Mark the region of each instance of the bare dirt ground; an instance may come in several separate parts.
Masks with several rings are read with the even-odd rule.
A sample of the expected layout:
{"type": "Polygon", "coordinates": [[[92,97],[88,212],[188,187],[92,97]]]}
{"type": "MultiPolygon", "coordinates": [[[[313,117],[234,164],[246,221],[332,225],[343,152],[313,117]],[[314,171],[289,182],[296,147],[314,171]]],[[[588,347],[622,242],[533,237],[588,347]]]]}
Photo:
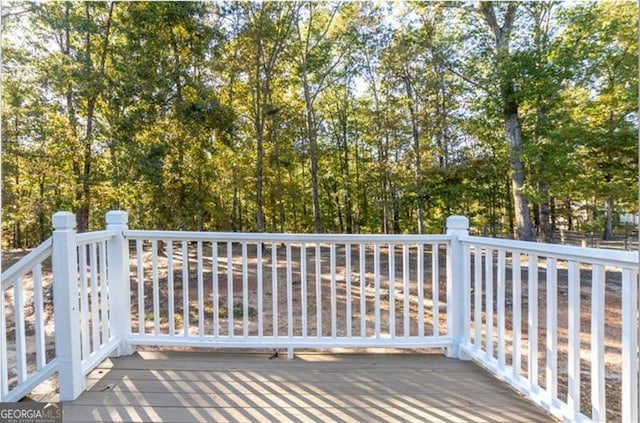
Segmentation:
{"type": "MultiPolygon", "coordinates": [[[[160,244],[157,265],[154,271],[150,244],[145,242],[141,288],[144,313],[138,313],[139,292],[136,250],[131,246],[131,285],[132,331],[137,334],[139,319],[144,316],[144,332],[151,334],[155,331],[154,301],[158,304],[157,333],[170,333],[169,303],[173,302],[173,324],[175,333],[183,333],[185,313],[189,322],[189,334],[199,334],[199,290],[202,295],[203,330],[205,335],[215,334],[214,313],[218,316],[218,334],[229,334],[229,310],[233,310],[233,335],[238,336],[259,334],[258,311],[262,311],[262,333],[267,336],[274,334],[274,313],[279,334],[303,335],[303,308],[302,293],[306,290],[306,335],[318,336],[317,318],[320,309],[322,336],[361,336],[361,300],[365,305],[364,321],[365,335],[372,336],[379,329],[383,336],[395,330],[395,336],[403,336],[407,325],[409,335],[418,335],[421,330],[427,335],[446,334],[446,255],[443,246],[438,250],[435,276],[432,267],[433,257],[431,247],[427,245],[423,254],[423,285],[419,286],[416,278],[418,258],[415,247],[410,250],[408,287],[410,295],[404,300],[402,250],[398,247],[393,255],[393,288],[390,282],[389,249],[382,246],[378,267],[373,259],[373,246],[365,252],[364,279],[361,280],[358,248],[353,247],[351,253],[351,271],[347,270],[344,248],[336,248],[335,277],[335,335],[332,326],[331,254],[328,247],[321,248],[319,272],[316,276],[315,247],[306,246],[306,280],[302,280],[301,251],[295,247],[291,251],[291,269],[287,269],[287,253],[284,247],[277,247],[277,273],[274,286],[271,245],[265,246],[262,252],[262,278],[258,277],[257,247],[250,245],[244,273],[240,245],[233,244],[231,265],[232,271],[230,296],[226,244],[218,244],[215,272],[211,245],[204,244],[200,270],[194,242],[188,246],[188,312],[184,313],[182,254],[179,242],[173,244],[173,290],[169,289],[169,275],[166,245],[160,244]],[[289,329],[287,289],[288,272],[291,280],[291,311],[293,326],[289,329]],[[379,319],[376,323],[376,286],[380,294],[379,319]],[[277,292],[277,314],[273,307],[273,292],[277,292]],[[420,311],[418,298],[421,291],[424,308],[420,311]],[[217,277],[217,301],[212,301],[217,277]],[[257,293],[261,288],[264,301],[259,302],[257,293]],[[423,318],[422,330],[418,327],[420,314],[423,318]],[[361,282],[365,294],[361,296],[361,282]],[[246,312],[246,330],[243,322],[246,312]],[[243,295],[245,285],[247,296],[243,295]]],[[[613,421],[620,421],[621,351],[621,280],[619,272],[609,271],[606,277],[606,351],[607,418],[613,421]]],[[[591,296],[591,269],[583,266],[580,271],[581,289],[581,411],[589,416],[591,408],[590,364],[591,296]]],[[[558,262],[557,279],[558,392],[561,399],[567,400],[567,329],[568,315],[566,263],[558,262]]],[[[543,258],[538,269],[538,313],[539,323],[538,341],[539,385],[545,387],[546,309],[546,266],[543,258]]],[[[505,337],[507,365],[511,365],[511,346],[514,324],[512,317],[512,277],[511,258],[507,256],[505,278],[505,337]]],[[[521,279],[522,375],[527,375],[528,317],[527,270],[524,261],[521,279]]],[[[47,322],[45,328],[48,355],[53,353],[53,329],[50,263],[45,263],[43,287],[47,322]]],[[[33,344],[33,327],[27,322],[33,314],[32,284],[27,276],[24,280],[28,363],[32,368],[35,364],[35,348],[33,344]]],[[[15,379],[15,338],[12,307],[5,309],[7,324],[10,379],[15,379]]],[[[494,355],[497,348],[496,279],[497,271],[494,257],[493,301],[494,305],[494,355]]],[[[53,379],[31,395],[35,398],[46,396],[57,389],[57,380],[53,379]]],[[[3,269],[26,253],[20,251],[2,254],[3,269]]],[[[486,339],[486,308],[482,309],[483,343],[486,339]]],[[[12,289],[4,293],[8,305],[12,305],[12,289]]],[[[471,293],[472,317],[474,301],[471,293]]],[[[483,286],[483,304],[486,299],[483,286]]],[[[473,338],[474,323],[470,331],[473,338]]]]}

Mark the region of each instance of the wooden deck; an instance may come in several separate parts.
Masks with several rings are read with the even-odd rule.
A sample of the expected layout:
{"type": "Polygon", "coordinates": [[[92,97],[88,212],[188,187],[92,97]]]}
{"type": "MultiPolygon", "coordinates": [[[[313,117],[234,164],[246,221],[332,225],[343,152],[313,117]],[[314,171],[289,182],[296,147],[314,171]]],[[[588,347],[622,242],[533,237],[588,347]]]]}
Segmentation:
{"type": "Polygon", "coordinates": [[[220,353],[140,352],[128,357],[108,360],[88,375],[88,390],[75,401],[63,404],[64,421],[75,422],[102,421],[125,422],[261,422],[340,421],[363,422],[397,421],[436,422],[475,422],[552,421],[552,418],[471,362],[451,360],[441,355],[403,354],[339,354],[299,353],[293,361],[284,357],[268,360],[269,354],[220,353]]]}

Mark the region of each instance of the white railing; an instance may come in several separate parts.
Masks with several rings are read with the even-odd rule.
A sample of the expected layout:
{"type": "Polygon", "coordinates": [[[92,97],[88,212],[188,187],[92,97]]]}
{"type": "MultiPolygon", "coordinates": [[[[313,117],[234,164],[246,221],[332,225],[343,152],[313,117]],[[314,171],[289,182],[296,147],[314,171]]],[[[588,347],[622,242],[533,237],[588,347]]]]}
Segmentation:
{"type": "Polygon", "coordinates": [[[51,257],[53,249],[52,239],[50,238],[2,273],[2,281],[0,289],[0,359],[0,401],[17,401],[58,370],[58,360],[48,353],[51,342],[51,327],[46,320],[45,310],[52,307],[51,300],[52,296],[51,271],[51,257]]]}
{"type": "Polygon", "coordinates": [[[84,377],[116,349],[118,353],[129,352],[122,343],[123,333],[115,323],[123,311],[113,312],[123,295],[128,295],[128,289],[111,289],[112,279],[123,284],[126,277],[108,266],[119,264],[123,269],[124,240],[119,230],[122,219],[126,222],[126,214],[122,212],[110,212],[107,216],[108,230],[76,235],[75,228],[75,215],[61,211],[53,217],[54,235],[3,273],[0,294],[0,365],[0,401],[17,401],[47,379],[58,373],[61,400],[74,399],[84,390],[84,377]]]}
{"type": "Polygon", "coordinates": [[[446,235],[318,235],[172,232],[128,230],[126,212],[108,212],[106,231],[75,234],[75,216],[64,212],[54,215],[54,236],[2,274],[0,330],[0,401],[15,401],[57,371],[62,401],[75,399],[84,389],[84,376],[109,355],[130,355],[135,345],[209,347],[286,348],[291,356],[295,348],[384,347],[405,348],[445,348],[449,357],[473,359],[562,420],[638,420],[638,257],[636,253],[470,237],[466,217],[449,217],[446,235]],[[45,322],[45,309],[52,307],[55,325],[45,322]],[[47,295],[53,285],[53,305],[47,295]],[[35,354],[26,351],[34,344],[35,354]]]}
{"type": "Polygon", "coordinates": [[[464,352],[559,418],[570,421],[638,420],[638,325],[638,257],[636,253],[501,240],[466,236],[461,238],[466,258],[465,284],[471,292],[465,304],[465,342],[462,347],[464,352]]]}
{"type": "Polygon", "coordinates": [[[114,315],[111,310],[108,271],[107,243],[113,239],[115,234],[112,230],[79,234],[77,238],[77,253],[79,292],[79,313],[81,366],[82,374],[86,375],[105,359],[118,345],[119,339],[113,335],[110,316],[114,315]]]}
{"type": "Polygon", "coordinates": [[[446,312],[446,254],[450,236],[309,235],[127,231],[124,236],[131,241],[132,284],[136,286],[134,292],[132,332],[127,339],[131,344],[146,345],[295,348],[376,347],[449,347],[452,341],[447,329],[452,318],[446,312]]]}

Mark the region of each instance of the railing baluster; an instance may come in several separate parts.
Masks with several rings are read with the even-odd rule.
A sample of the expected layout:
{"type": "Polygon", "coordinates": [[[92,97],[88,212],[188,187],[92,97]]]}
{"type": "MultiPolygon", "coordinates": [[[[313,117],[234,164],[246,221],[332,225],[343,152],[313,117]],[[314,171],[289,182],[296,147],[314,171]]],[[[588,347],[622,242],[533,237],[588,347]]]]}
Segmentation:
{"type": "Polygon", "coordinates": [[[271,252],[272,256],[271,260],[272,272],[272,313],[273,337],[278,337],[278,295],[277,272],[278,261],[277,256],[277,245],[274,243],[272,243],[271,248],[271,252]]]}
{"type": "Polygon", "coordinates": [[[367,336],[366,329],[366,288],[365,257],[366,247],[364,243],[360,243],[359,256],[360,290],[360,334],[363,339],[367,336]]]}
{"type": "Polygon", "coordinates": [[[24,308],[23,287],[24,281],[20,279],[14,284],[14,314],[16,357],[16,368],[18,383],[20,383],[26,380],[27,374],[26,351],[25,326],[24,313],[24,308]]]}
{"type": "Polygon", "coordinates": [[[404,243],[403,246],[403,337],[406,338],[410,336],[410,309],[409,304],[410,294],[410,280],[409,251],[408,244],[404,243]]]}
{"type": "MultiPolygon", "coordinates": [[[[146,322],[144,296],[144,278],[143,255],[142,240],[138,239],[136,242],[137,281],[138,309],[138,331],[139,335],[144,335],[146,322]]],[[[88,316],[84,316],[82,320],[87,322],[86,336],[88,340],[88,316]]],[[[80,274],[81,276],[81,284],[83,281],[83,274],[85,273],[84,264],[80,274]]],[[[86,286],[86,279],[82,285],[86,286]]],[[[81,263],[86,263],[84,258],[81,263]]],[[[88,294],[84,294],[88,297],[88,294]]]]}
{"type": "Polygon", "coordinates": [[[159,335],[160,327],[159,300],[158,260],[158,249],[157,240],[153,239],[151,242],[152,268],[153,310],[154,335],[159,335]]]}
{"type": "Polygon", "coordinates": [[[395,244],[389,242],[388,246],[389,256],[388,255],[389,273],[389,334],[391,338],[395,338],[396,334],[396,321],[395,298],[395,244]]]}
{"type": "Polygon", "coordinates": [[[198,335],[203,337],[204,333],[204,292],[203,269],[203,246],[202,241],[197,241],[196,246],[197,272],[197,287],[198,309],[198,335]]]}
{"type": "Polygon", "coordinates": [[[166,252],[167,258],[167,269],[168,303],[168,312],[169,332],[170,336],[175,336],[175,308],[174,281],[173,258],[173,240],[167,240],[166,243],[167,248],[166,252]]]}
{"type": "Polygon", "coordinates": [[[433,326],[433,336],[439,336],[440,315],[439,294],[439,244],[433,244],[432,249],[432,292],[433,326]]]}
{"type": "Polygon", "coordinates": [[[568,400],[569,412],[573,415],[580,411],[580,274],[579,263],[573,261],[569,261],[568,278],[568,380],[568,400]]]}
{"type": "Polygon", "coordinates": [[[189,263],[188,246],[186,241],[182,241],[181,245],[182,253],[182,280],[183,302],[183,334],[185,337],[189,337],[190,327],[190,317],[189,310],[190,306],[189,297],[189,263]]]}
{"type": "MultiPolygon", "coordinates": [[[[220,312],[219,307],[220,303],[219,294],[219,277],[218,273],[219,269],[218,256],[218,243],[214,241],[212,244],[212,299],[213,321],[213,332],[215,337],[220,337],[220,325],[219,321],[220,317],[220,312]]],[[[259,272],[261,272],[261,249],[259,249],[259,256],[258,265],[259,272]]],[[[261,274],[259,273],[259,280],[260,282],[258,286],[259,297],[261,298],[261,274]]]]}
{"type": "Polygon", "coordinates": [[[474,346],[477,351],[482,348],[482,292],[482,251],[480,247],[474,245],[474,346]]]}
{"type": "MultiPolygon", "coordinates": [[[[605,270],[602,265],[593,265],[592,271],[591,302],[591,387],[592,421],[597,422],[606,420],[605,377],[605,270]]],[[[555,398],[555,395],[550,398],[555,398]]]]}
{"type": "Polygon", "coordinates": [[[622,368],[622,422],[637,422],[639,418],[638,389],[638,329],[637,325],[638,311],[638,272],[625,268],[622,271],[622,368]]]}
{"type": "Polygon", "coordinates": [[[98,289],[97,272],[97,257],[96,244],[89,244],[90,251],[91,293],[91,323],[92,331],[91,354],[99,350],[100,343],[99,332],[99,313],[98,315],[99,307],[98,289]]]}
{"type": "MultiPolygon", "coordinates": [[[[39,371],[46,363],[46,350],[44,328],[43,290],[42,283],[42,267],[40,263],[32,269],[33,283],[33,291],[34,319],[33,323],[35,332],[35,341],[36,367],[39,371]]],[[[4,308],[0,308],[0,313],[4,313],[4,308]]]]}
{"type": "Polygon", "coordinates": [[[248,295],[249,291],[248,284],[248,270],[247,243],[243,241],[242,246],[242,269],[243,303],[243,336],[246,337],[248,336],[248,310],[249,306],[248,301],[248,295]]]}
{"type": "Polygon", "coordinates": [[[6,338],[7,340],[6,318],[5,313],[8,308],[6,302],[5,296],[6,292],[0,283],[0,402],[4,401],[4,397],[8,394],[8,370],[7,345],[6,338]]]}
{"type": "Polygon", "coordinates": [[[345,273],[346,295],[346,333],[348,338],[352,338],[352,318],[351,314],[352,312],[351,273],[351,244],[346,242],[345,247],[345,273]]]}
{"type": "Polygon", "coordinates": [[[227,328],[229,337],[233,337],[235,335],[234,326],[234,304],[233,275],[233,246],[231,242],[227,242],[227,309],[227,313],[228,323],[227,328]]]}
{"type": "Polygon", "coordinates": [[[471,270],[470,268],[471,264],[470,247],[467,245],[463,245],[463,259],[465,264],[463,268],[464,294],[463,301],[463,342],[467,344],[470,340],[471,310],[471,300],[470,296],[471,290],[471,270]]]}
{"type": "Polygon", "coordinates": [[[514,378],[520,375],[521,371],[522,342],[521,333],[521,255],[519,251],[512,251],[512,307],[513,341],[512,354],[512,373],[514,378]]]}
{"type": "Polygon", "coordinates": [[[374,246],[374,312],[374,319],[375,335],[376,339],[380,339],[381,323],[381,316],[380,293],[380,246],[377,242],[374,246]]]}
{"type": "Polygon", "coordinates": [[[418,336],[423,338],[424,334],[424,244],[419,243],[417,246],[417,278],[418,300],[418,336]]]}
{"type": "Polygon", "coordinates": [[[498,364],[501,368],[505,366],[505,251],[501,249],[502,250],[498,250],[497,271],[497,352],[498,364]]]}
{"type": "Polygon", "coordinates": [[[494,329],[493,320],[494,314],[493,291],[493,249],[487,248],[485,255],[485,282],[486,284],[485,303],[486,337],[486,354],[488,358],[493,358],[493,351],[494,329]]]}
{"type": "Polygon", "coordinates": [[[271,247],[271,317],[273,328],[273,337],[278,336],[278,252],[276,244],[272,242],[271,247]]]}
{"type": "Polygon", "coordinates": [[[292,256],[291,243],[287,242],[286,245],[286,267],[287,309],[287,335],[289,338],[293,337],[293,305],[292,272],[292,256]]]}
{"type": "MultiPolygon", "coordinates": [[[[90,354],[89,309],[86,270],[87,256],[86,258],[87,246],[78,246],[79,254],[79,272],[80,294],[81,336],[81,355],[83,360],[86,360],[90,354]]],[[[142,268],[139,260],[138,265],[138,269],[142,268]]],[[[139,276],[139,280],[143,278],[139,276]]]]}
{"type": "Polygon", "coordinates": [[[307,296],[307,283],[308,285],[307,276],[307,267],[306,248],[306,244],[302,243],[300,247],[300,264],[301,286],[301,315],[302,337],[306,338],[308,333],[307,329],[308,323],[307,296]]]}
{"type": "Polygon", "coordinates": [[[557,396],[557,260],[554,258],[547,258],[546,263],[546,303],[546,377],[546,388],[548,396],[548,401],[553,401],[557,396]]]}
{"type": "Polygon", "coordinates": [[[101,241],[98,246],[99,258],[100,290],[101,308],[100,312],[102,344],[106,344],[110,338],[109,328],[110,324],[108,314],[109,295],[108,274],[107,276],[108,269],[106,263],[107,250],[106,247],[106,241],[101,241]]]}
{"type": "Polygon", "coordinates": [[[531,389],[537,389],[538,385],[538,282],[538,256],[534,254],[528,254],[528,290],[527,294],[528,298],[528,376],[531,389]]]}
{"type": "Polygon", "coordinates": [[[331,335],[334,339],[337,335],[337,319],[336,278],[336,247],[335,243],[330,243],[330,267],[331,301],[331,335]]]}
{"type": "Polygon", "coordinates": [[[315,278],[316,300],[316,325],[317,337],[322,337],[322,318],[321,295],[321,257],[320,244],[316,242],[315,249],[315,278]]]}

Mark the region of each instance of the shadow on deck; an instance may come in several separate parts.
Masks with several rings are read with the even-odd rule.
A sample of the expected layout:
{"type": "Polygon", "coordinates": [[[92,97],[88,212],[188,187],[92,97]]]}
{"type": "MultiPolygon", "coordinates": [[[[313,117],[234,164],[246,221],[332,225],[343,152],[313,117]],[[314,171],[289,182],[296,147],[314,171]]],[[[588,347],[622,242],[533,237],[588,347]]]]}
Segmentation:
{"type": "Polygon", "coordinates": [[[436,354],[346,354],[298,353],[293,361],[284,357],[268,360],[269,354],[222,353],[140,352],[132,356],[107,360],[88,375],[87,390],[76,401],[64,403],[64,421],[163,422],[236,422],[363,421],[472,422],[553,421],[551,417],[471,362],[452,360],[436,354]]]}

